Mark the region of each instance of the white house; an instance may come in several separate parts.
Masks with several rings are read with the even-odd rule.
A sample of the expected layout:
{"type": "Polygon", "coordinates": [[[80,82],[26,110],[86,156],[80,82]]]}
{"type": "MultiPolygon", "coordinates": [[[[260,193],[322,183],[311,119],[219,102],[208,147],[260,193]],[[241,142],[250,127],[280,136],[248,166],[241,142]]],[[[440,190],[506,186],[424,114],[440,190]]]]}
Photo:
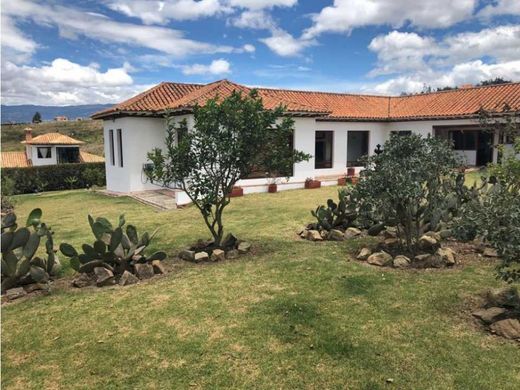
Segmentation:
{"type": "MultiPolygon", "coordinates": [[[[319,178],[325,183],[334,184],[339,176],[345,175],[348,166],[360,170],[359,160],[362,155],[370,154],[387,140],[392,132],[403,134],[413,133],[450,138],[457,153],[463,156],[468,166],[481,165],[497,160],[497,150],[493,146],[502,142],[500,134],[491,134],[481,130],[478,121],[478,112],[483,109],[501,114],[506,104],[512,110],[520,110],[520,83],[467,88],[408,96],[379,96],[258,88],[266,110],[282,104],[295,121],[293,147],[313,155],[309,161],[295,164],[292,177],[278,186],[279,190],[303,187],[306,178],[319,178]]],[[[250,88],[224,80],[206,84],[162,83],[122,103],[93,115],[92,119],[103,119],[106,163],[107,190],[118,193],[129,193],[160,188],[148,181],[142,170],[147,162],[147,153],[156,147],[164,147],[166,125],[164,117],[166,110],[179,120],[186,119],[189,127],[193,127],[192,107],[197,104],[202,105],[210,98],[228,96],[234,90],[248,92],[250,88]]],[[[246,193],[267,191],[267,178],[246,179],[239,183],[246,193]]],[[[179,191],[176,195],[177,204],[189,203],[187,196],[179,191]]]]}
{"type": "Polygon", "coordinates": [[[55,165],[69,163],[86,163],[103,162],[105,158],[80,150],[80,146],[83,142],[63,134],[57,132],[40,135],[33,138],[31,128],[25,128],[25,140],[21,143],[25,145],[25,152],[20,152],[16,151],[12,152],[1,152],[1,164],[2,168],[20,168],[34,166],[55,165]]]}

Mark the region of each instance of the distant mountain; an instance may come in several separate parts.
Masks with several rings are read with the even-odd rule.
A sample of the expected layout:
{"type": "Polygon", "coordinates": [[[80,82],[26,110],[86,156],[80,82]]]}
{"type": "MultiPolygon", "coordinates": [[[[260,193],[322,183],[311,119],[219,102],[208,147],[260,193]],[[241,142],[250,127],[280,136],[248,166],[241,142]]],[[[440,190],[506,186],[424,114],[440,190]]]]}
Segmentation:
{"type": "Polygon", "coordinates": [[[65,116],[69,118],[69,120],[73,120],[79,117],[83,118],[87,118],[92,114],[103,109],[110,107],[113,104],[92,104],[90,105],[50,106],[28,105],[15,105],[11,106],[7,105],[1,105],[1,123],[28,123],[32,121],[33,116],[36,111],[40,113],[43,121],[53,120],[56,116],[65,116]]]}

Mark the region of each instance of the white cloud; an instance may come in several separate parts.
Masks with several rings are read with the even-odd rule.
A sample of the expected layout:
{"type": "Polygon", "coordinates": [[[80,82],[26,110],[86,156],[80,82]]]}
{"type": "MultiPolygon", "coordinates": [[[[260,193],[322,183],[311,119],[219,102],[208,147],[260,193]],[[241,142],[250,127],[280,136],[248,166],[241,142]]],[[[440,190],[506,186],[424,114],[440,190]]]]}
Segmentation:
{"type": "Polygon", "coordinates": [[[268,8],[279,7],[291,7],[295,5],[299,0],[228,0],[228,3],[232,6],[236,7],[240,7],[255,10],[268,8]]]}
{"type": "Polygon", "coordinates": [[[347,33],[356,28],[371,25],[390,25],[396,28],[400,27],[409,22],[411,24],[418,27],[435,28],[445,28],[464,20],[471,18],[478,0],[382,0],[334,0],[333,5],[324,8],[312,17],[313,25],[303,33],[305,38],[312,38],[326,32],[347,33]]]}
{"type": "Polygon", "coordinates": [[[180,21],[189,20],[194,20],[231,12],[231,9],[218,0],[165,0],[161,1],[139,0],[126,1],[120,0],[107,0],[106,3],[109,8],[124,15],[141,19],[146,24],[165,24],[172,20],[180,21]]]}
{"type": "Polygon", "coordinates": [[[281,56],[287,57],[299,55],[303,49],[304,49],[315,44],[314,40],[299,39],[295,38],[287,32],[279,28],[272,30],[271,37],[260,39],[260,41],[267,45],[272,51],[281,56]]]}
{"type": "Polygon", "coordinates": [[[186,75],[218,75],[227,74],[231,73],[230,64],[229,62],[223,59],[219,59],[217,60],[213,60],[209,65],[197,64],[188,65],[182,67],[182,72],[186,75]]]}
{"type": "Polygon", "coordinates": [[[256,51],[256,50],[255,46],[254,46],[250,44],[246,44],[243,46],[243,50],[248,53],[252,53],[256,51]]]}
{"type": "Polygon", "coordinates": [[[132,77],[128,73],[131,68],[129,63],[120,68],[111,68],[101,72],[97,63],[84,66],[62,58],[57,58],[47,65],[36,67],[25,65],[21,66],[5,60],[2,66],[2,104],[34,104],[57,105],[94,103],[115,103],[134,95],[149,86],[134,85],[132,77]]]}
{"type": "Polygon", "coordinates": [[[19,30],[12,19],[6,15],[2,14],[1,17],[1,40],[2,56],[5,58],[10,58],[10,60],[17,63],[26,62],[36,50],[38,46],[37,43],[28,37],[19,30]]]}
{"type": "Polygon", "coordinates": [[[23,0],[18,0],[14,2],[2,2],[2,12],[12,16],[32,20],[36,23],[46,26],[57,26],[62,37],[73,39],[79,35],[106,42],[111,42],[143,47],[159,51],[179,57],[191,54],[229,52],[234,50],[228,46],[219,46],[186,38],[181,31],[164,27],[152,26],[145,26],[129,23],[118,22],[99,14],[83,12],[75,9],[61,6],[55,6],[23,0]]]}
{"type": "Polygon", "coordinates": [[[497,77],[514,80],[520,80],[520,60],[512,61],[496,64],[487,64],[480,60],[457,64],[447,71],[437,71],[429,70],[408,75],[405,75],[390,79],[378,84],[370,86],[365,86],[364,91],[396,95],[402,92],[411,93],[416,93],[421,91],[425,85],[435,88],[450,86],[458,86],[466,84],[477,84],[485,80],[493,79],[497,77]]]}
{"type": "Polygon", "coordinates": [[[259,29],[266,29],[268,30],[276,28],[276,23],[268,13],[263,10],[247,10],[238,15],[237,17],[231,18],[228,21],[230,24],[238,28],[259,29]]]}
{"type": "Polygon", "coordinates": [[[493,16],[504,15],[520,15],[520,2],[517,0],[498,0],[484,7],[478,14],[479,17],[488,18],[493,16]]]}

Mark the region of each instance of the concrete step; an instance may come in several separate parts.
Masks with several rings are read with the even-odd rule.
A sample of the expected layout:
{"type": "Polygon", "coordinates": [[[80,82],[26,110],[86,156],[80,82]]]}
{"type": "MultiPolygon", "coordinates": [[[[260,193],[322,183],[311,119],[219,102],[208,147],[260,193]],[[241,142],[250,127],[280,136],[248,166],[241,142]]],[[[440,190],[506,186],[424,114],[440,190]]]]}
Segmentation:
{"type": "Polygon", "coordinates": [[[169,210],[176,209],[177,207],[175,195],[175,191],[164,189],[159,190],[154,190],[134,192],[130,193],[130,196],[134,199],[140,202],[157,208],[161,210],[169,210]]]}

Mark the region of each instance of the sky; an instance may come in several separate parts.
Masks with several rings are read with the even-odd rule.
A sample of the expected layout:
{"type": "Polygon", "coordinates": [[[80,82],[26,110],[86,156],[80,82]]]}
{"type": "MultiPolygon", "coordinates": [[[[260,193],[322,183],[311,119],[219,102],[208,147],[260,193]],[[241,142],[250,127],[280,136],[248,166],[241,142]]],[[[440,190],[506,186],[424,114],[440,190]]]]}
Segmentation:
{"type": "Polygon", "coordinates": [[[426,85],[434,88],[476,83],[497,77],[520,82],[520,0],[153,0],[3,0],[1,4],[1,104],[69,105],[120,102],[162,81],[206,83],[225,78],[244,85],[295,89],[374,94],[393,94],[421,92],[426,85]]]}

